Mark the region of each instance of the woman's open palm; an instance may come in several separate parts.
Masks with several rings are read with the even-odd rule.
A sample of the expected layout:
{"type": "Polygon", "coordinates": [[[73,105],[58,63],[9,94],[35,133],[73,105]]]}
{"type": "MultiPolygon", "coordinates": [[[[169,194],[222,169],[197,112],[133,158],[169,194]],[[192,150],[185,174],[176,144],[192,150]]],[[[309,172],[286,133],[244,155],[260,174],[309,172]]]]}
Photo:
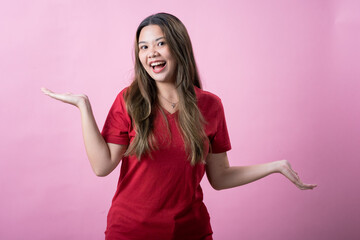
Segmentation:
{"type": "Polygon", "coordinates": [[[293,170],[290,164],[287,160],[281,160],[279,161],[280,165],[280,173],[284,175],[286,177],[292,182],[300,189],[303,190],[316,188],[315,187],[318,185],[314,184],[306,184],[301,181],[298,175],[298,173],[293,170]]]}
{"type": "Polygon", "coordinates": [[[53,92],[50,90],[46,88],[41,88],[41,91],[45,94],[57,100],[79,107],[79,106],[87,101],[88,101],[88,97],[86,95],[82,94],[63,93],[63,94],[53,92]]]}

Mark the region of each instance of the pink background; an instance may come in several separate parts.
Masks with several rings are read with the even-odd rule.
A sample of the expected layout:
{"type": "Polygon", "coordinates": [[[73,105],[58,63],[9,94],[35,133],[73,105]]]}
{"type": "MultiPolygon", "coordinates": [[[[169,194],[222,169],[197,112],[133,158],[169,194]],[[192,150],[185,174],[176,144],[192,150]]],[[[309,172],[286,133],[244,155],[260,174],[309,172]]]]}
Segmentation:
{"type": "Polygon", "coordinates": [[[205,176],[202,185],[216,240],[255,239],[277,240],[282,239],[360,239],[359,185],[360,151],[360,66],[360,6],[359,1],[294,0],[252,1],[115,1],[15,0],[0,3],[0,75],[1,83],[0,102],[1,130],[0,159],[0,239],[103,239],[107,212],[116,187],[119,168],[106,178],[99,178],[94,175],[86,157],[81,134],[80,116],[77,109],[51,99],[39,92],[42,85],[56,91],[85,93],[90,97],[95,115],[100,128],[117,93],[131,82],[133,63],[133,41],[136,28],[142,19],[152,13],[167,11],[179,17],[187,27],[192,39],[197,61],[205,89],[215,93],[222,98],[233,148],[229,153],[230,165],[248,165],[283,159],[288,159],[305,182],[319,184],[318,188],[312,191],[300,191],[281,175],[275,174],[249,185],[222,191],[212,190],[205,176]]]}

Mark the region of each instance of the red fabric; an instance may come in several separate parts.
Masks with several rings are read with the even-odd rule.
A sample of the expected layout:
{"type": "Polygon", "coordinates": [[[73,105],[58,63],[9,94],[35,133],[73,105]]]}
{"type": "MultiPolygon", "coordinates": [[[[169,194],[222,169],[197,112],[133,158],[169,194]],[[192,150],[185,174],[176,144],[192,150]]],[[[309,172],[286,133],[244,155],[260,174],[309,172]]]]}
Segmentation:
{"type": "MultiPolygon", "coordinates": [[[[142,157],[140,163],[135,156],[126,157],[122,158],[119,182],[108,216],[107,228],[105,234],[108,240],[135,239],[160,240],[175,239],[188,240],[212,239],[212,231],[208,212],[203,202],[203,195],[200,182],[205,172],[204,163],[191,166],[184,148],[184,144],[176,122],[178,113],[170,114],[164,110],[169,125],[170,135],[164,118],[159,109],[154,120],[154,133],[159,148],[151,153],[152,158],[146,156],[142,157]]],[[[231,149],[221,100],[216,96],[195,87],[198,102],[198,106],[206,121],[205,131],[210,141],[212,153],[218,153],[227,151],[231,149]]],[[[110,143],[121,144],[129,144],[134,137],[135,132],[132,126],[130,117],[127,113],[123,96],[125,89],[117,97],[106,120],[102,133],[105,140],[110,143]]]]}

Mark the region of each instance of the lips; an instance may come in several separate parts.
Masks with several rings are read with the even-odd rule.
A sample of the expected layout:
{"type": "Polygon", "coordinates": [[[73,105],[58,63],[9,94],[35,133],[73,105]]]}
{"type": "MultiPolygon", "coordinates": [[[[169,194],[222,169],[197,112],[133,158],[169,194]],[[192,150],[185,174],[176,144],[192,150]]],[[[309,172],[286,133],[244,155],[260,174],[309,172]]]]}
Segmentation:
{"type": "Polygon", "coordinates": [[[163,61],[160,60],[156,61],[149,62],[151,63],[149,64],[152,69],[154,73],[159,73],[164,69],[166,65],[166,61],[163,61]]]}

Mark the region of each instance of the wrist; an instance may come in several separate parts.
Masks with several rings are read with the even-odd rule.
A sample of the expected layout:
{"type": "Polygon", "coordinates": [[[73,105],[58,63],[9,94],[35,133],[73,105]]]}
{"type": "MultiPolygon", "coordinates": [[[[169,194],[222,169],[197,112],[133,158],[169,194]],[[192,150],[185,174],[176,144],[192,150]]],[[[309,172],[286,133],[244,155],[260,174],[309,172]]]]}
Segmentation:
{"type": "Polygon", "coordinates": [[[91,110],[91,107],[90,102],[87,96],[85,95],[84,95],[80,97],[76,105],[80,110],[82,113],[82,111],[86,111],[91,110]]]}
{"type": "Polygon", "coordinates": [[[274,161],[269,163],[270,166],[269,166],[271,174],[272,173],[280,173],[281,171],[281,160],[277,161],[274,161]]]}
{"type": "Polygon", "coordinates": [[[287,160],[280,160],[273,162],[274,164],[275,172],[278,173],[282,173],[287,169],[289,164],[287,160]]]}

